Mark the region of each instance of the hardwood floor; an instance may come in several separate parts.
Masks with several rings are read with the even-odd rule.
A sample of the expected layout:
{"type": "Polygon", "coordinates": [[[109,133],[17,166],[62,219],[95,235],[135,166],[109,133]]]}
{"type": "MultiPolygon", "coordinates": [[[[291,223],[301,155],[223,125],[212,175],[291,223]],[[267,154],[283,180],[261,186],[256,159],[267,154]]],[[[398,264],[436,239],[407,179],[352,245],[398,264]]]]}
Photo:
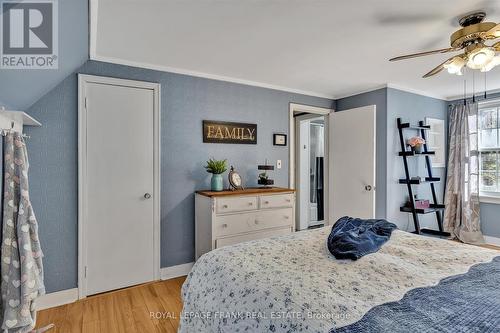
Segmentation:
{"type": "Polygon", "coordinates": [[[151,283],[89,297],[74,303],[40,311],[37,320],[37,327],[43,327],[51,323],[55,323],[55,328],[48,332],[53,333],[118,333],[177,332],[180,313],[182,309],[181,290],[185,277],[151,283]]]}
{"type": "MultiPolygon", "coordinates": [[[[177,332],[180,313],[182,309],[181,287],[186,277],[182,277],[174,279],[156,282],[93,296],[87,298],[74,303],[38,312],[37,327],[42,327],[53,322],[56,327],[48,332],[53,333],[138,333],[159,332],[164,333],[177,332]],[[150,313],[155,314],[153,318],[150,313]]],[[[491,245],[480,245],[491,249],[500,250],[500,247],[491,245]]]]}

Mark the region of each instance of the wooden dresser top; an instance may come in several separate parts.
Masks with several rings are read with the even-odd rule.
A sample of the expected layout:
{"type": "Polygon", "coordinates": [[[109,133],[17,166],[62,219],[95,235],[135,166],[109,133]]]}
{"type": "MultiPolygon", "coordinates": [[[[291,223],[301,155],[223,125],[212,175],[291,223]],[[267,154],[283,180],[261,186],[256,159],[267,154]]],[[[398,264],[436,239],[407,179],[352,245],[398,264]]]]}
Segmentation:
{"type": "Polygon", "coordinates": [[[274,187],[268,188],[247,188],[243,190],[234,190],[236,191],[226,190],[217,192],[213,191],[206,190],[200,191],[196,191],[197,194],[202,195],[208,197],[224,197],[231,196],[254,195],[271,194],[290,193],[294,193],[295,191],[294,189],[274,187]]]}

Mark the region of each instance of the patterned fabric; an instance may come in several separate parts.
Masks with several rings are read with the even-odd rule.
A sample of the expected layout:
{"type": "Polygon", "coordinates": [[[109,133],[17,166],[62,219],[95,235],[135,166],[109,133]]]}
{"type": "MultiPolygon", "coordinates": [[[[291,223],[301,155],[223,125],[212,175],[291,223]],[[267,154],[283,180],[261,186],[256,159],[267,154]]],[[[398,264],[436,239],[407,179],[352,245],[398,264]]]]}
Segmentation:
{"type": "Polygon", "coordinates": [[[441,281],[437,286],[425,288],[418,288],[410,291],[398,302],[383,304],[372,309],[357,323],[338,329],[334,329],[330,333],[386,333],[390,327],[390,333],[425,332],[467,332],[496,333],[500,332],[500,257],[495,257],[492,263],[479,264],[471,268],[468,273],[447,278],[441,281]]]}
{"type": "Polygon", "coordinates": [[[43,278],[42,253],[38,237],[38,226],[29,197],[28,172],[28,163],[26,147],[22,135],[16,132],[7,134],[4,138],[3,152],[4,156],[4,179],[3,220],[1,254],[1,292],[2,296],[0,316],[3,330],[10,332],[28,332],[32,330],[35,324],[36,316],[34,305],[34,300],[45,293],[43,278]]]}
{"type": "Polygon", "coordinates": [[[327,332],[334,327],[342,327],[356,322],[374,306],[401,299],[405,293],[414,288],[435,285],[443,278],[466,272],[473,264],[490,261],[499,252],[460,243],[420,236],[396,230],[392,234],[391,238],[378,252],[367,255],[356,261],[337,260],[327,251],[326,240],[330,231],[330,226],[318,229],[294,233],[290,235],[248,242],[222,248],[209,252],[197,260],[182,289],[184,305],[179,332],[184,333],[206,332],[327,332]]]}
{"type": "Polygon", "coordinates": [[[458,104],[451,107],[449,118],[449,147],[445,202],[444,229],[462,241],[468,243],[485,243],[480,228],[479,182],[478,137],[478,112],[477,103],[472,104],[458,104]]]}

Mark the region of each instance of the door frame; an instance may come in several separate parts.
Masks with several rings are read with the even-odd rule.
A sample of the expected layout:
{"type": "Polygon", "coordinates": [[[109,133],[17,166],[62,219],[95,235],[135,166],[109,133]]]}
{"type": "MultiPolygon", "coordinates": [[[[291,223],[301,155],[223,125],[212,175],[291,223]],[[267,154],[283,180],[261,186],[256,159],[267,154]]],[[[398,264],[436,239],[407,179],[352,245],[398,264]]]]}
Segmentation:
{"type": "MultiPolygon", "coordinates": [[[[329,167],[330,160],[329,151],[329,119],[328,115],[335,111],[333,108],[326,108],[294,103],[289,103],[289,135],[290,139],[289,150],[289,187],[295,190],[296,164],[296,136],[295,119],[294,114],[299,113],[314,114],[325,117],[325,127],[324,131],[325,149],[324,183],[325,217],[324,222],[326,226],[330,224],[330,208],[329,201],[330,195],[329,184],[330,186],[329,167]]],[[[297,229],[297,220],[294,227],[297,229]]],[[[295,206],[299,208],[300,202],[295,206]]],[[[300,200],[300,194],[296,197],[300,200]]]]}
{"type": "Polygon", "coordinates": [[[127,87],[152,90],[154,95],[153,112],[153,136],[154,140],[153,149],[153,226],[154,233],[153,242],[154,280],[160,280],[160,170],[161,152],[160,129],[160,107],[161,85],[157,83],[131,80],[114,78],[82,74],[78,74],[78,190],[78,291],[79,299],[87,297],[87,281],[86,276],[88,239],[87,241],[87,202],[86,200],[88,191],[87,184],[87,128],[86,105],[87,104],[85,90],[87,84],[93,83],[127,87]]]}

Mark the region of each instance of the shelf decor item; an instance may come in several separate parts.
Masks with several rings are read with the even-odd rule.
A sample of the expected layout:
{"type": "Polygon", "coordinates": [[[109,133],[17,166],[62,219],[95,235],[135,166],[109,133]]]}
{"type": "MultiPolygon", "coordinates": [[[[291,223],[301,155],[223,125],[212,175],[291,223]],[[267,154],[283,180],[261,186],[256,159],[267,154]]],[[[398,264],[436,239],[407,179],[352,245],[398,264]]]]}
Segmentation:
{"type": "Polygon", "coordinates": [[[273,165],[268,165],[267,160],[266,161],[264,165],[258,165],[258,170],[260,170],[265,171],[259,174],[258,183],[259,185],[263,185],[263,188],[272,188],[269,186],[274,185],[274,180],[269,178],[269,176],[266,171],[271,171],[275,170],[273,165]]]}
{"type": "Polygon", "coordinates": [[[420,154],[422,151],[423,145],[426,143],[424,139],[418,136],[416,136],[410,138],[407,143],[416,154],[420,154]]]}
{"type": "Polygon", "coordinates": [[[205,168],[207,172],[212,174],[211,183],[211,191],[223,191],[223,180],[222,175],[227,169],[227,160],[216,160],[212,158],[207,161],[205,168]]]}
{"type": "Polygon", "coordinates": [[[238,190],[244,190],[243,186],[242,185],[242,180],[240,175],[235,170],[233,166],[231,166],[230,171],[228,177],[229,182],[230,186],[229,189],[233,191],[238,190]]]}

